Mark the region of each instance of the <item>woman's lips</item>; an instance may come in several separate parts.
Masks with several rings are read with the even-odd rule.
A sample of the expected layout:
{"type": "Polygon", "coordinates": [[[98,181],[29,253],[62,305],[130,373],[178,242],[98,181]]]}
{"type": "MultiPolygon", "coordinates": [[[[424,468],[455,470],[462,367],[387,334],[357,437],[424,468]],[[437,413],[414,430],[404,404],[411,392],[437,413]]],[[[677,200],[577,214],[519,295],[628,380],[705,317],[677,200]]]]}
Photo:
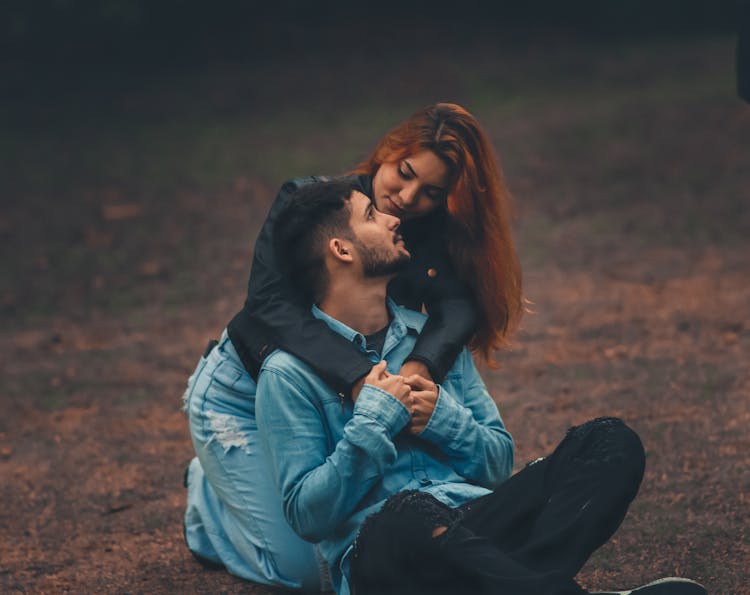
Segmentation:
{"type": "Polygon", "coordinates": [[[405,211],[394,203],[390,198],[385,196],[388,213],[401,218],[405,215],[405,211]]]}

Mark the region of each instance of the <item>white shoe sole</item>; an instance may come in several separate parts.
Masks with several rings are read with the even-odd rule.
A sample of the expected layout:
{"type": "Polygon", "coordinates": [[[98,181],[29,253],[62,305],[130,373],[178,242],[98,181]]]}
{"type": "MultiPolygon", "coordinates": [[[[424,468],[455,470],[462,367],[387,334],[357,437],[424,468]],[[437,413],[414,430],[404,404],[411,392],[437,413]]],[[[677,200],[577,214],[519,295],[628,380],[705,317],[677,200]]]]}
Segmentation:
{"type": "Polygon", "coordinates": [[[659,579],[631,590],[617,591],[595,592],[595,595],[708,595],[704,586],[692,580],[678,577],[667,577],[659,579]]]}

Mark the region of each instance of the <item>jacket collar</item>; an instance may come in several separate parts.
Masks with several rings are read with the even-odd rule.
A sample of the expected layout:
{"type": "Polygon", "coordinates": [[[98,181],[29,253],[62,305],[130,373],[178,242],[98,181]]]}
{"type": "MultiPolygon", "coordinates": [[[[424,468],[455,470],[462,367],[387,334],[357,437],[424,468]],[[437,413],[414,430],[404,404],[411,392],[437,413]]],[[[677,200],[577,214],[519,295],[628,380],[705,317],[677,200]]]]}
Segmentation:
{"type": "MultiPolygon", "coordinates": [[[[405,311],[390,298],[386,298],[386,305],[391,316],[391,321],[389,327],[386,343],[392,343],[391,338],[399,342],[407,332],[412,331],[418,334],[421,329],[421,325],[411,317],[405,316],[405,311]]],[[[366,348],[366,340],[364,335],[320,310],[317,305],[312,305],[312,314],[317,318],[324,321],[331,329],[357,345],[364,351],[366,348]]]]}

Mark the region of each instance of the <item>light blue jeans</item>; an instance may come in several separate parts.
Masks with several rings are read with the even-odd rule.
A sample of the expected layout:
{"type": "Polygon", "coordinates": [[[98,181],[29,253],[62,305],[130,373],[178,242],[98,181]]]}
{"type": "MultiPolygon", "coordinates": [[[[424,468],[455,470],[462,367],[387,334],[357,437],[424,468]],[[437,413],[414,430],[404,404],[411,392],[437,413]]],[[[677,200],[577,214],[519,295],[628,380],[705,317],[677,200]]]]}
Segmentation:
{"type": "Polygon", "coordinates": [[[185,537],[190,550],[204,559],[224,565],[231,574],[262,584],[323,592],[330,588],[327,567],[314,546],[300,538],[289,526],[282,511],[281,499],[259,440],[255,414],[256,384],[247,372],[225,331],[219,343],[206,357],[202,357],[188,383],[184,398],[192,440],[197,456],[190,464],[187,480],[187,507],[185,515],[185,537]]]}

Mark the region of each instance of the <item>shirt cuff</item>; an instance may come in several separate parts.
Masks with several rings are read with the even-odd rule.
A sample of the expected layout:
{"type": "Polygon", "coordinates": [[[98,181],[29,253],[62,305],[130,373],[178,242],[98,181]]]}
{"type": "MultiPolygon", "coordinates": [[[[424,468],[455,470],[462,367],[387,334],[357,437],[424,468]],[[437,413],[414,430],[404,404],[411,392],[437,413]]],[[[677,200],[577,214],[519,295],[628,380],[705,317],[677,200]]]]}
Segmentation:
{"type": "Polygon", "coordinates": [[[445,391],[441,385],[438,385],[438,397],[432,414],[425,427],[419,436],[435,444],[443,444],[451,441],[455,432],[454,425],[459,416],[460,405],[455,400],[449,393],[445,391]]]}
{"type": "Polygon", "coordinates": [[[407,425],[410,419],[409,411],[401,402],[389,393],[372,385],[365,384],[362,389],[355,403],[353,414],[365,416],[377,422],[387,430],[389,437],[393,438],[397,434],[407,425]]]}

